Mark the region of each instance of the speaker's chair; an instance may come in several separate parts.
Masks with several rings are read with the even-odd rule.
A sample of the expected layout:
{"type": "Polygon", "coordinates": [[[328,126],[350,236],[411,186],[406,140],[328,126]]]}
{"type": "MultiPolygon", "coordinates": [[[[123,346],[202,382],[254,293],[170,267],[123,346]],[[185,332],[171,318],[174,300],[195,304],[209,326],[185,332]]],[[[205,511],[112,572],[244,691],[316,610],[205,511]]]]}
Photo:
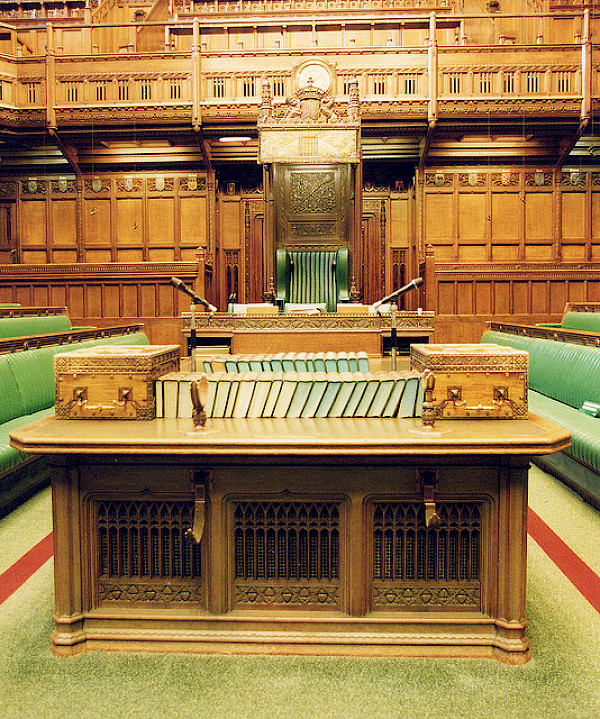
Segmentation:
{"type": "Polygon", "coordinates": [[[278,248],[276,252],[276,303],[283,312],[288,304],[316,305],[325,305],[327,312],[335,312],[338,303],[349,302],[350,298],[348,289],[349,261],[348,249],[344,247],[334,251],[314,250],[294,251],[278,248]]]}

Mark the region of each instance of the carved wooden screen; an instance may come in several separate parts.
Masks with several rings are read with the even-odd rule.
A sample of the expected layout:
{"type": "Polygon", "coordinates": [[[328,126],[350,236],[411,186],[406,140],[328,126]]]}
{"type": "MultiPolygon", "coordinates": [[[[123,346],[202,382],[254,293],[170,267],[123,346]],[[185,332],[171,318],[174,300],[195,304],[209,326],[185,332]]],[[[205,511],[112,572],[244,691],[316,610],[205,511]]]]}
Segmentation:
{"type": "Polygon", "coordinates": [[[373,539],[372,581],[373,591],[373,608],[377,610],[452,610],[479,611],[481,607],[482,524],[480,504],[473,502],[451,503],[437,503],[437,511],[441,521],[437,527],[426,528],[424,503],[391,501],[372,503],[373,539]]]}
{"type": "Polygon", "coordinates": [[[95,511],[97,570],[97,598],[99,602],[186,603],[201,603],[203,598],[200,547],[191,543],[185,536],[186,531],[192,524],[194,503],[178,501],[122,501],[103,500],[94,503],[95,511]]]}
{"type": "Polygon", "coordinates": [[[340,604],[339,590],[340,570],[340,517],[339,504],[335,502],[310,502],[242,501],[233,505],[234,541],[234,604],[238,607],[273,607],[338,609],[340,604]]]}
{"type": "Polygon", "coordinates": [[[341,246],[348,246],[352,214],[350,202],[350,166],[345,164],[319,165],[304,166],[276,164],[273,168],[273,183],[275,238],[276,246],[295,250],[310,249],[335,249],[341,246]]]}
{"type": "Polygon", "coordinates": [[[13,263],[13,252],[15,248],[13,245],[13,227],[12,229],[13,217],[16,216],[14,212],[14,203],[0,203],[0,263],[5,264],[13,263]]]}

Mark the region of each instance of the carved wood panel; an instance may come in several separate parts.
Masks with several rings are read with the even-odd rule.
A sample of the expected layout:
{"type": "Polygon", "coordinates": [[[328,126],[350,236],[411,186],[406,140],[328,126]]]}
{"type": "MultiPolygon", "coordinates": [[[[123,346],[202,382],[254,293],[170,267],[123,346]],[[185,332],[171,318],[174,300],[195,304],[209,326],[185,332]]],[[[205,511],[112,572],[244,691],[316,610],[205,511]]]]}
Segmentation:
{"type": "Polygon", "coordinates": [[[349,187],[350,169],[347,164],[321,166],[275,165],[273,169],[273,182],[274,186],[276,246],[297,249],[307,249],[316,248],[331,249],[348,245],[351,213],[349,187]]]}

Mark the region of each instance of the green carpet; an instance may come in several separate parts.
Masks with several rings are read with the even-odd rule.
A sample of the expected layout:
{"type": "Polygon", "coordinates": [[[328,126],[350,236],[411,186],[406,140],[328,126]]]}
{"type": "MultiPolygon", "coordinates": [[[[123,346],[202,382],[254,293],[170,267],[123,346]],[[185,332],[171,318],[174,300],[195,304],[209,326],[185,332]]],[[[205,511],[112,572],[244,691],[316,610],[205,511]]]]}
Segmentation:
{"type": "MultiPolygon", "coordinates": [[[[0,652],[1,719],[125,718],[238,719],[354,719],[398,719],[598,719],[600,715],[600,617],[531,539],[529,543],[528,608],[533,659],[526,666],[510,667],[491,660],[382,659],[217,656],[87,652],[68,659],[56,659],[49,650],[49,635],[52,629],[52,561],[48,563],[0,607],[0,652]]],[[[600,533],[600,516],[561,485],[548,494],[554,481],[538,471],[532,474],[532,499],[546,519],[577,516],[581,535],[600,533]],[[553,503],[544,509],[543,504],[550,495],[553,503]]],[[[48,495],[33,500],[21,511],[18,523],[11,515],[0,522],[1,554],[11,533],[17,532],[15,542],[27,534],[28,508],[39,515],[41,502],[50,512],[48,495]]]]}

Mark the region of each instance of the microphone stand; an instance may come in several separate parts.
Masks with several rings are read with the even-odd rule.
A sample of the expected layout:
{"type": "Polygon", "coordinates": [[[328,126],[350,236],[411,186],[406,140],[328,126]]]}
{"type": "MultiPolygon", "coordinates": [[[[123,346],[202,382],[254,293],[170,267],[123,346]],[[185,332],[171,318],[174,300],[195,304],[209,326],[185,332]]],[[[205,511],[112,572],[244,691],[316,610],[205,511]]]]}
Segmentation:
{"type": "Polygon", "coordinates": [[[395,373],[397,362],[397,323],[398,301],[398,296],[392,299],[390,307],[391,323],[391,371],[395,373]]]}
{"type": "Polygon", "coordinates": [[[191,367],[191,372],[196,372],[197,368],[196,357],[196,345],[197,339],[196,332],[197,328],[196,311],[196,303],[192,302],[190,306],[190,311],[191,315],[190,320],[190,345],[191,367]]]}

